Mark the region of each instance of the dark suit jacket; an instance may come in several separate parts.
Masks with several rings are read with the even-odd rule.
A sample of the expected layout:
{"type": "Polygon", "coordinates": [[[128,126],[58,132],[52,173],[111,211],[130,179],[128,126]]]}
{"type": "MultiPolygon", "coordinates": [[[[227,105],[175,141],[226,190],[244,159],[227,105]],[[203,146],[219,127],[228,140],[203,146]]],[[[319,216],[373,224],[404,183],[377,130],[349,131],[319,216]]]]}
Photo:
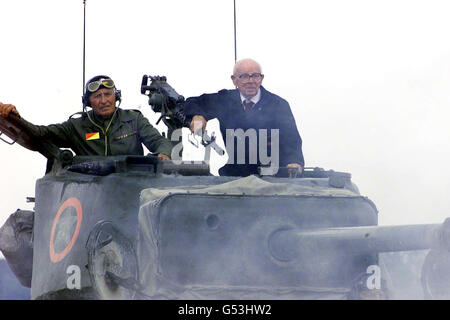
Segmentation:
{"type": "MultiPolygon", "coordinates": [[[[285,166],[290,163],[298,163],[304,166],[304,160],[302,152],[302,141],[297,129],[297,127],[288,102],[280,97],[268,91],[261,86],[261,97],[259,102],[253,106],[251,111],[245,113],[238,89],[232,90],[222,90],[217,93],[211,94],[204,94],[198,97],[191,97],[187,99],[184,107],[187,118],[190,121],[194,115],[202,115],[207,120],[218,118],[220,125],[221,133],[226,144],[226,129],[241,129],[245,131],[252,128],[258,133],[258,129],[267,129],[268,137],[267,144],[269,157],[272,144],[270,133],[270,129],[279,129],[279,161],[281,167],[285,166]]],[[[259,151],[259,147],[257,149],[258,159],[256,165],[249,160],[249,147],[247,138],[245,161],[245,165],[238,165],[236,147],[237,139],[235,139],[234,157],[228,161],[234,160],[232,164],[227,164],[218,172],[223,175],[245,176],[258,173],[257,169],[260,164],[259,151]]],[[[257,135],[258,141],[256,146],[259,146],[259,135],[257,135]]],[[[228,151],[230,146],[226,146],[228,151]]]]}

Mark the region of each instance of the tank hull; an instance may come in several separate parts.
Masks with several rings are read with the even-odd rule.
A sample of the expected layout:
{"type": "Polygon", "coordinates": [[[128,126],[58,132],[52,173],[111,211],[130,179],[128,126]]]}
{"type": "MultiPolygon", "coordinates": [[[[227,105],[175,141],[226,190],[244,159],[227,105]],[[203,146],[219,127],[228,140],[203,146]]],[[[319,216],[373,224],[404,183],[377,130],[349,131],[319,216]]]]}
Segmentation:
{"type": "MultiPolygon", "coordinates": [[[[293,262],[286,262],[272,254],[268,241],[270,235],[281,228],[306,228],[372,226],[377,225],[377,210],[370,200],[346,188],[330,188],[327,178],[292,179],[278,178],[194,176],[167,175],[150,171],[125,171],[102,175],[85,174],[67,171],[46,175],[36,183],[33,272],[31,290],[31,299],[101,298],[93,287],[92,271],[89,267],[87,242],[95,225],[102,221],[110,221],[136,250],[138,267],[137,281],[144,297],[165,296],[161,292],[169,291],[153,281],[156,274],[148,270],[158,270],[157,275],[182,287],[201,286],[230,288],[216,296],[231,298],[259,298],[264,291],[264,298],[279,298],[282,290],[292,292],[285,297],[300,298],[304,295],[303,288],[328,288],[330,292],[348,292],[355,275],[365,272],[367,266],[377,263],[377,254],[360,254],[348,259],[339,254],[323,256],[312,253],[293,262]],[[148,193],[158,195],[149,202],[148,193]],[[157,234],[157,246],[152,246],[153,238],[157,234]],[[145,233],[149,229],[154,230],[155,234],[145,233]],[[279,186],[289,186],[284,192],[279,186]],[[269,187],[274,189],[269,192],[264,191],[269,187]]],[[[168,293],[166,298],[179,298],[196,296],[185,290],[168,293]]]]}

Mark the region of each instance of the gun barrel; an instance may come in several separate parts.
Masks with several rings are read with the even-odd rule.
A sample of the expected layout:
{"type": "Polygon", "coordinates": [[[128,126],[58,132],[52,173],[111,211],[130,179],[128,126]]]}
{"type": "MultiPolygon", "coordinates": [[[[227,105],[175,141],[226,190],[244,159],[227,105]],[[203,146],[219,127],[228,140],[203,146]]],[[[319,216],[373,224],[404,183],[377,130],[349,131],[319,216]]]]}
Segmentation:
{"type": "Polygon", "coordinates": [[[443,233],[448,235],[450,223],[446,223],[442,224],[407,225],[403,226],[370,226],[320,229],[308,231],[291,228],[279,229],[273,232],[268,239],[268,244],[269,250],[274,258],[283,261],[289,261],[303,257],[316,253],[339,252],[352,255],[372,253],[429,249],[434,247],[443,246],[450,248],[449,240],[447,236],[442,237],[443,233]]]}

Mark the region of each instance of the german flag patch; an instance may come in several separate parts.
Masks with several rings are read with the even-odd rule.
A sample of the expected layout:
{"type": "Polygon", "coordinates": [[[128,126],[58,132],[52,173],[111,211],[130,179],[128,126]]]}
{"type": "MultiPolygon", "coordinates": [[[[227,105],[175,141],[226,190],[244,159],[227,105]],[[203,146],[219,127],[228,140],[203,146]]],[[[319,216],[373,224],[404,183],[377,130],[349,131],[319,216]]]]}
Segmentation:
{"type": "Polygon", "coordinates": [[[91,140],[95,140],[100,139],[99,132],[94,132],[90,133],[86,133],[85,135],[86,141],[91,140]]]}

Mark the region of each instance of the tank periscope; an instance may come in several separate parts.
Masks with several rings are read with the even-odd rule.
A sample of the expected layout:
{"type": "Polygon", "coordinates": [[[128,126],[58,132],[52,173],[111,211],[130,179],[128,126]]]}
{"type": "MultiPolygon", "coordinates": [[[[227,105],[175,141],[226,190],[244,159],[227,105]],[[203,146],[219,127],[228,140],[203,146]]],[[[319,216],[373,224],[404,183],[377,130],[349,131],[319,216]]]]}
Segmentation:
{"type": "Polygon", "coordinates": [[[254,176],[250,176],[225,183],[192,190],[185,188],[150,188],[142,190],[140,200],[137,252],[141,288],[148,297],[161,299],[344,299],[350,291],[356,275],[365,273],[367,266],[377,263],[377,254],[346,255],[346,248],[317,247],[303,242],[299,251],[294,242],[285,246],[278,246],[274,238],[283,230],[307,230],[334,227],[372,226],[377,224],[377,210],[369,199],[347,189],[289,183],[275,183],[254,176]]]}

